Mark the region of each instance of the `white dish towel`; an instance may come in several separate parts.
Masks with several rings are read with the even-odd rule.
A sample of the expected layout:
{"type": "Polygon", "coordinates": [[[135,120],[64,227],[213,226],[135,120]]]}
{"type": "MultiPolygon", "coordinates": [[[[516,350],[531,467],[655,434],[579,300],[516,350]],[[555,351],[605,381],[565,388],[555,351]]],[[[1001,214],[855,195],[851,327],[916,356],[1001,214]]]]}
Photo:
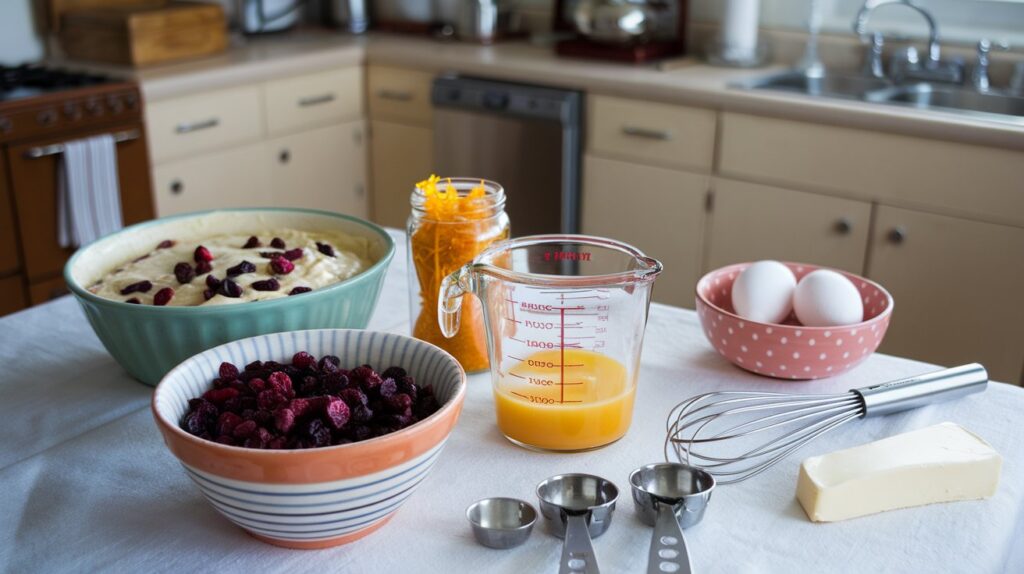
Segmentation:
{"type": "Polygon", "coordinates": [[[121,211],[116,150],[116,143],[112,135],[106,134],[64,143],[64,150],[58,165],[58,239],[61,247],[75,247],[87,244],[105,235],[121,229],[123,225],[121,211]]]}

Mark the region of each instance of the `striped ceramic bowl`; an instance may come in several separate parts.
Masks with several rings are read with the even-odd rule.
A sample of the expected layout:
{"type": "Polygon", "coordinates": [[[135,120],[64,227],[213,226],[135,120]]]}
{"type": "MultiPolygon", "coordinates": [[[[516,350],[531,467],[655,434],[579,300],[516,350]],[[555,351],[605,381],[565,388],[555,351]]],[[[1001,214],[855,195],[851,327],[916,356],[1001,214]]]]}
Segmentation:
{"type": "Polygon", "coordinates": [[[338,213],[304,209],[265,208],[219,210],[171,216],[131,226],[81,248],[69,260],[64,269],[65,280],[100,340],[116,361],[132,375],[145,384],[154,385],[176,365],[195,354],[220,344],[255,335],[301,329],[342,328],[365,328],[372,315],[395,249],[393,240],[385,230],[367,221],[338,213]],[[374,264],[362,272],[345,280],[296,297],[287,297],[239,305],[200,306],[196,307],[135,305],[96,296],[86,288],[104,276],[113,266],[146,253],[161,240],[186,234],[197,237],[229,233],[256,235],[281,227],[311,231],[339,231],[368,240],[374,264]]]}
{"type": "Polygon", "coordinates": [[[343,544],[361,538],[383,526],[430,472],[459,416],[465,393],[465,373],[457,361],[443,350],[425,342],[395,334],[354,330],[312,330],[271,334],[240,340],[210,349],[185,361],[166,375],[155,390],[152,401],[153,415],[166,443],[200,491],[223,516],[262,541],[291,548],[321,548],[343,544]],[[380,370],[392,366],[404,367],[419,385],[432,384],[441,408],[432,416],[397,432],[362,442],[314,449],[288,450],[264,450],[227,446],[190,435],[178,427],[189,400],[208,390],[221,362],[243,365],[256,360],[286,362],[298,351],[306,351],[318,357],[328,354],[339,356],[344,367],[369,364],[380,370]]]}

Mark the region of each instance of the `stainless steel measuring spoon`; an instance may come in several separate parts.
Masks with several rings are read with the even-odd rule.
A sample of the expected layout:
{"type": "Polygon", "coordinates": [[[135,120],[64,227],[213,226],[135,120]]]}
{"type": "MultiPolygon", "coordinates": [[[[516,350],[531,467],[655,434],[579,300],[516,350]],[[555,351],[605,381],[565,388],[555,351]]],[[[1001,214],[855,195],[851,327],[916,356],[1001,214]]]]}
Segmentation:
{"type": "Polygon", "coordinates": [[[632,472],[629,478],[635,507],[641,521],[654,528],[648,559],[648,574],[678,573],[691,574],[693,570],[682,530],[698,523],[702,519],[715,484],[715,479],[710,473],[695,467],[677,463],[658,463],[643,466],[632,472]]]}
{"type": "Polygon", "coordinates": [[[541,513],[548,522],[556,536],[564,539],[559,574],[599,574],[598,562],[591,541],[605,532],[610,525],[619,490],[612,482],[597,476],[585,474],[564,474],[551,477],[537,485],[537,492],[541,513]]]}

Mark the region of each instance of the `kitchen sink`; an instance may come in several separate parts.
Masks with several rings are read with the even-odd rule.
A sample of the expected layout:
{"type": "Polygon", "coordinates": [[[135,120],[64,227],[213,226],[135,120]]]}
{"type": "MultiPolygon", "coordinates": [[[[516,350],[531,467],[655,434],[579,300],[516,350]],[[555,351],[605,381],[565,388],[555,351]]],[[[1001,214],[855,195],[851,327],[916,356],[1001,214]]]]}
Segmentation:
{"type": "Polygon", "coordinates": [[[746,83],[739,86],[748,89],[765,89],[799,93],[809,95],[845,98],[862,99],[867,93],[894,87],[889,81],[850,74],[829,74],[820,78],[809,77],[799,72],[788,72],[757,79],[746,83]]]}
{"type": "Polygon", "coordinates": [[[800,72],[792,71],[742,82],[733,86],[743,89],[761,89],[801,94],[812,96],[857,100],[875,103],[909,106],[918,108],[958,112],[964,114],[1019,123],[1024,122],[1024,98],[1000,93],[984,93],[954,85],[930,83],[926,82],[902,85],[896,85],[887,80],[868,77],[852,73],[829,73],[820,78],[808,77],[800,72]]]}
{"type": "Polygon", "coordinates": [[[866,100],[876,102],[905,104],[923,108],[941,108],[1013,116],[1024,119],[1024,98],[994,93],[984,93],[953,87],[938,86],[930,84],[915,84],[866,94],[866,100]]]}

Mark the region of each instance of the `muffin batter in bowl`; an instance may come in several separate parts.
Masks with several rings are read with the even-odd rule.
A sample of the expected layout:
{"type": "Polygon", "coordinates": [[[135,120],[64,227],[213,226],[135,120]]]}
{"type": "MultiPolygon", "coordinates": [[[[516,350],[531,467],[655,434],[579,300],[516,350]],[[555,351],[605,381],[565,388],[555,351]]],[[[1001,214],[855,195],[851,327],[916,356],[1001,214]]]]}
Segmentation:
{"type": "Polygon", "coordinates": [[[297,295],[342,281],[367,269],[372,263],[368,239],[339,232],[275,229],[256,235],[234,233],[210,236],[200,239],[170,237],[157,243],[151,251],[119,266],[89,288],[93,294],[112,300],[134,303],[176,306],[207,306],[266,300],[297,295]]]}

